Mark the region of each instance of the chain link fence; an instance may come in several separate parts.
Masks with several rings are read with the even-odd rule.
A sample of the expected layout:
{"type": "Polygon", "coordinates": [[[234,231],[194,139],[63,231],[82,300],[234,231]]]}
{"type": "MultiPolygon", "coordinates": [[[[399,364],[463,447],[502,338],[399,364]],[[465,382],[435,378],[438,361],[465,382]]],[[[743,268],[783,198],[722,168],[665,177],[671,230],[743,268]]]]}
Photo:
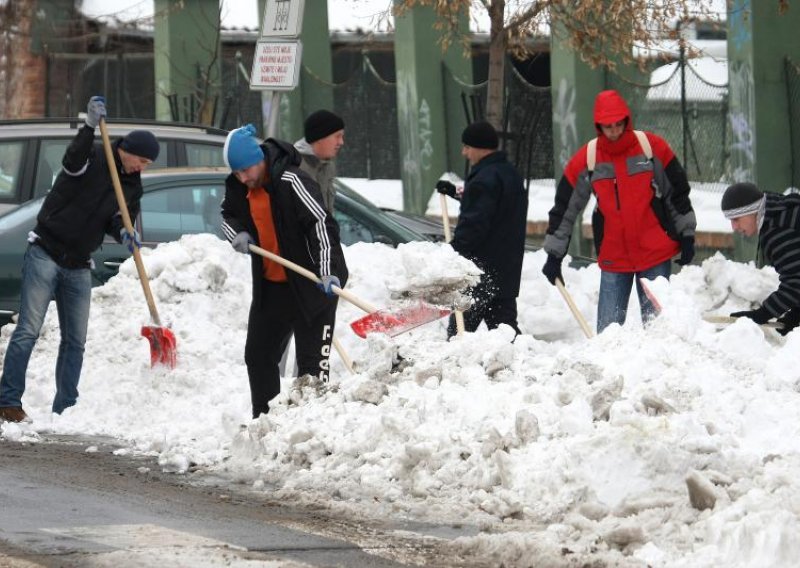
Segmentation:
{"type": "Polygon", "coordinates": [[[616,89],[625,97],[631,108],[635,128],[655,132],[666,140],[684,167],[690,180],[694,182],[703,182],[702,189],[712,191],[724,191],[729,177],[729,149],[727,61],[704,57],[695,59],[682,59],[657,68],[651,73],[649,82],[643,83],[610,72],[605,75],[607,88],[616,89]]]}

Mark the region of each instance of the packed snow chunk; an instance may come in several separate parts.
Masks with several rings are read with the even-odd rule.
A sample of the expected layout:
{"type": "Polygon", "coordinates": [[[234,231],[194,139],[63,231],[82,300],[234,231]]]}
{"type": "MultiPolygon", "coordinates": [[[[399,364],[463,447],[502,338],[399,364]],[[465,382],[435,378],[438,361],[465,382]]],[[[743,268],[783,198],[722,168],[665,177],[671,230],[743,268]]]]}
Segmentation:
{"type": "Polygon", "coordinates": [[[399,245],[396,253],[399,258],[392,265],[393,270],[387,276],[387,287],[396,298],[420,298],[427,302],[438,305],[460,305],[464,303],[462,293],[468,288],[478,283],[482,272],[474,263],[455,252],[449,244],[426,242],[412,242],[399,245]]]}

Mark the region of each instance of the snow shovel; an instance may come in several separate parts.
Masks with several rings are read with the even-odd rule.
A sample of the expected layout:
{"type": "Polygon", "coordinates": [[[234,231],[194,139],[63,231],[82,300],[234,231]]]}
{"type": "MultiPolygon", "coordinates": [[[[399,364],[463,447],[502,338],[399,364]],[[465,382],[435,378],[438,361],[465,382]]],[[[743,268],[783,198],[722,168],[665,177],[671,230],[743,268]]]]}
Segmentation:
{"type": "MultiPolygon", "coordinates": [[[[147,274],[142,261],[139,248],[133,245],[133,254],[136,267],[152,320],[155,325],[141,327],[141,335],[148,339],[150,345],[151,367],[159,363],[175,369],[177,361],[177,351],[176,338],[171,330],[162,326],[151,291],[147,274]]],[[[104,118],[101,118],[99,125],[105,154],[115,193],[125,229],[131,236],[135,233],[121,186],[104,118]]]]}
{"type": "MultiPolygon", "coordinates": [[[[335,294],[369,314],[351,323],[351,328],[360,337],[365,338],[368,333],[375,332],[384,333],[390,337],[394,337],[422,325],[436,320],[450,314],[450,310],[443,309],[432,306],[421,301],[411,306],[394,310],[386,309],[380,310],[346,290],[333,286],[332,288],[335,294]]],[[[252,252],[269,259],[317,283],[322,282],[317,275],[301,266],[282,257],[251,244],[249,247],[252,252]]]]}
{"type": "Polygon", "coordinates": [[[660,303],[650,289],[643,278],[637,277],[639,283],[645,295],[651,303],[655,311],[656,316],[660,315],[662,308],[660,303]]]}
{"type": "Polygon", "coordinates": [[[579,324],[585,335],[589,339],[593,337],[593,334],[587,322],[575,304],[571,296],[567,291],[562,281],[558,278],[555,279],[555,284],[564,299],[568,305],[569,308],[576,320],[579,324]]]}
{"type": "MultiPolygon", "coordinates": [[[[733,317],[724,315],[712,314],[703,314],[703,320],[714,324],[726,325],[734,323],[742,318],[733,317]]],[[[764,324],[760,324],[761,327],[765,329],[782,329],[783,323],[777,322],[768,322],[764,324]]]]}
{"type": "MultiPolygon", "coordinates": [[[[443,225],[445,236],[445,241],[449,243],[452,237],[450,227],[450,222],[447,205],[447,196],[443,194],[440,194],[440,203],[442,214],[443,225]]],[[[457,332],[457,335],[461,336],[465,331],[465,326],[464,322],[463,311],[459,310],[455,310],[454,314],[457,332]]]]}

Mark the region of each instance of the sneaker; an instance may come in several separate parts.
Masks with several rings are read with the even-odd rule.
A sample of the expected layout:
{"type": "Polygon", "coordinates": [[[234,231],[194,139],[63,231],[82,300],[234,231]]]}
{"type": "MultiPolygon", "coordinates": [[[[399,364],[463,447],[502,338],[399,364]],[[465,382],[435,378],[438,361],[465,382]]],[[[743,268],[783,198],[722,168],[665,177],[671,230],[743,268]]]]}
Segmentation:
{"type": "Polygon", "coordinates": [[[23,407],[0,407],[0,421],[5,421],[17,423],[24,422],[31,422],[31,420],[22,408],[23,407]]]}

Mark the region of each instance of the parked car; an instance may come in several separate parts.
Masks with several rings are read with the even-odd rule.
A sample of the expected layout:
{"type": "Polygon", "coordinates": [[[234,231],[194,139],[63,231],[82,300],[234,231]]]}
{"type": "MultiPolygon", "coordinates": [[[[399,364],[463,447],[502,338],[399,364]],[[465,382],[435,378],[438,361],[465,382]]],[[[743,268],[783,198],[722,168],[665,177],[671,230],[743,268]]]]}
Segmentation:
{"type": "MultiPolygon", "coordinates": [[[[84,123],[82,119],[29,119],[0,121],[0,213],[43,195],[50,189],[55,176],[61,170],[61,161],[67,146],[84,123]]],[[[135,129],[149,129],[161,143],[161,151],[154,167],[207,166],[224,166],[221,149],[224,144],[227,132],[219,129],[197,125],[141,120],[134,122],[109,119],[108,124],[109,135],[113,139],[120,137],[135,129]]]]}
{"type": "MultiPolygon", "coordinates": [[[[184,234],[211,233],[223,238],[221,231],[220,205],[224,195],[224,181],[230,171],[226,168],[177,168],[158,170],[147,170],[142,176],[144,193],[141,203],[141,213],[135,221],[144,246],[155,247],[160,243],[177,240],[184,234]]],[[[19,307],[22,262],[27,245],[27,234],[35,226],[35,220],[44,198],[40,197],[0,215],[0,325],[7,323],[19,307]]],[[[368,201],[348,188],[344,188],[337,196],[334,215],[339,224],[342,244],[349,245],[359,242],[376,242],[396,246],[401,243],[430,239],[401,225],[368,201]]],[[[130,256],[126,247],[117,243],[109,237],[93,256],[95,266],[92,271],[93,284],[100,285],[116,274],[120,265],[130,256]]]]}

